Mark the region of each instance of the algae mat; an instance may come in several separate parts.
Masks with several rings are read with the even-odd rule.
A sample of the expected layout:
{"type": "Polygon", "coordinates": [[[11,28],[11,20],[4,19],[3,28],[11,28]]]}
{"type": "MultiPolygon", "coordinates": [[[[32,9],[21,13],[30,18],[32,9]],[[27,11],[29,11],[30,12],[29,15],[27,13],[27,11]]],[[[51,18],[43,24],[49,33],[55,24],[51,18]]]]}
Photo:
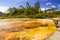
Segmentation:
{"type": "Polygon", "coordinates": [[[10,31],[7,32],[9,33],[5,34],[5,40],[45,40],[45,38],[46,38],[52,34],[56,29],[56,27],[54,21],[49,19],[37,19],[35,20],[29,20],[25,21],[27,20],[23,21],[19,21],[21,20],[16,21],[12,21],[11,23],[11,21],[5,25],[5,28],[10,31]],[[17,29],[17,27],[21,30],[16,29],[12,30],[11,29],[14,28],[16,27],[17,29]],[[20,27],[21,28],[19,28],[19,27],[20,27]],[[17,30],[17,31],[16,32],[16,30],[17,30]],[[10,30],[9,30],[9,29],[10,29],[10,30]]]}

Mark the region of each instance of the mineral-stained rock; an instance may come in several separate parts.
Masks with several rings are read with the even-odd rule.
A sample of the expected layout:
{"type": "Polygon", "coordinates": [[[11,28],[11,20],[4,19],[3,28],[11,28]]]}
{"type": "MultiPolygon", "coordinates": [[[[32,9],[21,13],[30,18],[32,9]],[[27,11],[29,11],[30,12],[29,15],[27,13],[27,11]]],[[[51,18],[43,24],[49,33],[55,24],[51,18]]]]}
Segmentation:
{"type": "Polygon", "coordinates": [[[20,40],[22,40],[24,37],[26,40],[29,39],[29,40],[43,40],[52,34],[52,33],[55,32],[56,28],[54,21],[49,19],[25,19],[23,20],[23,19],[3,19],[1,20],[0,25],[3,28],[0,30],[4,32],[7,32],[7,34],[5,34],[5,40],[8,40],[11,39],[11,40],[14,39],[15,40],[16,39],[17,40],[17,39],[19,40],[18,38],[20,38],[20,40]],[[3,27],[2,26],[3,26],[3,27]],[[12,38],[12,39],[11,39],[12,38]]]}

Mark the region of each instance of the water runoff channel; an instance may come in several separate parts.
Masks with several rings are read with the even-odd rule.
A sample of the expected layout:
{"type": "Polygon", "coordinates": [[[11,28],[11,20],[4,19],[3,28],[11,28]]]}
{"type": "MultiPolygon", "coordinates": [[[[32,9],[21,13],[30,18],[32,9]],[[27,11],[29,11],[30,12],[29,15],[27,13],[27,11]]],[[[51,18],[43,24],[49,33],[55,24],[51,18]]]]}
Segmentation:
{"type": "Polygon", "coordinates": [[[55,20],[57,28],[55,32],[47,38],[44,40],[60,40],[60,20],[55,20]]]}

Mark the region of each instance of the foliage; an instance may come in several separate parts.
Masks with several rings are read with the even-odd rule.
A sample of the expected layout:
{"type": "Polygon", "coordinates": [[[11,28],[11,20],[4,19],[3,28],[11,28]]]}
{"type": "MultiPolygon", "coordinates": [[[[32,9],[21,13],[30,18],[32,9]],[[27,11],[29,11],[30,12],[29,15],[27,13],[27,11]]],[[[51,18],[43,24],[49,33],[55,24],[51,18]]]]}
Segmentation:
{"type": "Polygon", "coordinates": [[[8,13],[5,13],[1,14],[0,18],[51,18],[56,17],[60,17],[60,11],[57,11],[57,8],[51,8],[44,11],[41,11],[40,5],[39,1],[37,1],[34,6],[32,6],[27,2],[25,7],[23,6],[19,6],[18,8],[14,7],[8,9],[8,13]]]}

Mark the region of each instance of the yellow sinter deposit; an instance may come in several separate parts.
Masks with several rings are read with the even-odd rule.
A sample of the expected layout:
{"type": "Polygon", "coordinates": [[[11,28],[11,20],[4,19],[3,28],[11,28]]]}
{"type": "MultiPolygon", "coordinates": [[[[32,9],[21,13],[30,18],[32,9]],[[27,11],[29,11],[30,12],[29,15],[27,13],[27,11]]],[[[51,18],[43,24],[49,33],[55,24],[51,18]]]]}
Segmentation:
{"type": "Polygon", "coordinates": [[[5,40],[43,40],[48,37],[49,35],[51,35],[56,29],[55,23],[52,20],[48,20],[48,19],[41,19],[41,20],[37,20],[37,21],[26,21],[26,22],[22,22],[22,23],[15,22],[10,24],[10,25],[14,24],[14,26],[19,26],[20,25],[20,27],[22,27],[23,31],[19,31],[19,32],[10,32],[10,33],[6,34],[5,40]],[[19,25],[18,24],[19,24],[19,25]]]}

